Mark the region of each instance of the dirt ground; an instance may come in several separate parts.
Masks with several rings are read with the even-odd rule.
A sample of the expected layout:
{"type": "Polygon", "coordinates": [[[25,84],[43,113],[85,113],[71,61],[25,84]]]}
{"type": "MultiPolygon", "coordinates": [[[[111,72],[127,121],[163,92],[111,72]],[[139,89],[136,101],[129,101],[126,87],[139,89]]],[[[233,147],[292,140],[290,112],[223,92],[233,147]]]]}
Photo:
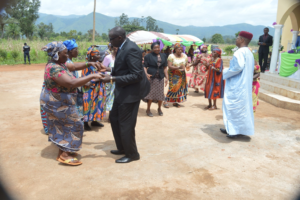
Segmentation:
{"type": "Polygon", "coordinates": [[[214,111],[203,110],[207,103],[202,93],[196,94],[191,90],[187,100],[181,108],[163,109],[164,117],[158,117],[156,103],[152,107],[153,119],[145,116],[146,104],[142,102],[140,107],[136,132],[137,145],[141,156],[141,160],[127,164],[115,164],[115,159],[121,157],[110,154],[110,150],[115,149],[113,137],[110,124],[104,121],[105,128],[94,128],[92,132],[84,132],[83,146],[79,156],[84,164],[77,167],[64,166],[55,160],[58,151],[57,147],[48,142],[47,137],[43,132],[39,108],[39,100],[43,79],[43,71],[44,65],[21,66],[0,66],[0,73],[0,140],[0,162],[1,167],[0,176],[10,193],[20,200],[54,200],[58,199],[67,200],[112,199],[129,200],[152,199],[158,200],[189,199],[279,199],[293,199],[299,191],[300,173],[300,113],[282,109],[261,101],[255,117],[255,135],[251,137],[242,137],[235,139],[228,139],[218,130],[223,127],[221,104],[223,100],[218,100],[218,110],[214,111]]]}

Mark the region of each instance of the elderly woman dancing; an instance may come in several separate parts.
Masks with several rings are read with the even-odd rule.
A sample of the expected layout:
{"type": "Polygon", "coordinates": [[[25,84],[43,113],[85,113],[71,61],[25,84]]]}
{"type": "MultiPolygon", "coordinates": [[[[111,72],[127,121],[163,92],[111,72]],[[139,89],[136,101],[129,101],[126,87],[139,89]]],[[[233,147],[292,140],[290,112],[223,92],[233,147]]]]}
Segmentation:
{"type": "Polygon", "coordinates": [[[188,64],[188,60],[187,56],[183,53],[183,49],[179,43],[174,44],[174,54],[169,55],[168,60],[168,66],[169,88],[168,92],[166,96],[166,101],[174,104],[172,105],[179,108],[180,106],[178,103],[186,102],[188,93],[188,88],[185,70],[188,64]]]}
{"type": "Polygon", "coordinates": [[[211,57],[210,59],[210,55],[207,54],[207,47],[208,46],[204,45],[202,46],[201,47],[201,54],[198,54],[195,59],[195,60],[192,65],[193,67],[192,75],[190,80],[189,81],[189,86],[190,88],[194,88],[196,93],[198,93],[200,88],[201,91],[204,91],[205,81],[206,77],[207,65],[209,64],[211,57]]]}
{"type": "Polygon", "coordinates": [[[40,96],[40,102],[43,109],[46,113],[48,126],[49,140],[56,145],[59,149],[57,160],[62,163],[70,165],[78,165],[83,164],[74,156],[76,156],[75,152],[79,151],[81,148],[83,132],[83,123],[76,108],[77,92],[76,88],[83,85],[93,79],[101,78],[100,73],[94,74],[81,78],[77,78],[70,72],[73,71],[80,70],[92,66],[101,71],[101,65],[92,62],[72,64],[66,62],[68,58],[68,52],[66,46],[61,42],[52,42],[43,47],[43,50],[47,52],[51,59],[46,65],[44,77],[45,87],[40,96]]]}

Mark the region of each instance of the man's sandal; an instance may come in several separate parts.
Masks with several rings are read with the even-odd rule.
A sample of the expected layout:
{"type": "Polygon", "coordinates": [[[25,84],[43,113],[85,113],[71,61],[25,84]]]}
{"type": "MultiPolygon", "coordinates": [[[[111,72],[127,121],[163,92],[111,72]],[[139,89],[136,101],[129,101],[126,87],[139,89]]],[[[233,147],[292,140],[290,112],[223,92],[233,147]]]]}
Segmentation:
{"type": "Polygon", "coordinates": [[[58,161],[64,164],[73,166],[77,166],[82,164],[82,162],[77,162],[75,163],[71,161],[78,161],[78,159],[74,157],[75,158],[65,160],[61,158],[58,159],[58,161]]]}

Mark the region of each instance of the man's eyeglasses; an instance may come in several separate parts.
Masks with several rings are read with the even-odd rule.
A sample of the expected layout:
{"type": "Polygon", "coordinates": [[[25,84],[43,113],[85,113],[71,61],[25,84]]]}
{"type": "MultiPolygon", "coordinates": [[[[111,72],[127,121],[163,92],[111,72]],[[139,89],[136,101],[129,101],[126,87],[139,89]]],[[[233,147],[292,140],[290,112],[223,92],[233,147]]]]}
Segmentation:
{"type": "Polygon", "coordinates": [[[117,37],[112,38],[108,39],[111,41],[119,37],[118,35],[117,37]]]}

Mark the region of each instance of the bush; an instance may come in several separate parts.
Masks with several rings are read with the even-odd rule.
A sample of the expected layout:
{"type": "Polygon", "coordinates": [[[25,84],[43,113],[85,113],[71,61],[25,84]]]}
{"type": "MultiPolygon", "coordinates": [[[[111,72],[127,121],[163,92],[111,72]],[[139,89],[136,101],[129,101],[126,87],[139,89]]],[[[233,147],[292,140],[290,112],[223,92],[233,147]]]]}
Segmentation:
{"type": "Polygon", "coordinates": [[[19,57],[19,51],[15,50],[14,49],[11,53],[11,55],[15,62],[16,62],[18,57],[19,57]]]}
{"type": "Polygon", "coordinates": [[[234,45],[229,45],[231,46],[228,46],[223,50],[228,54],[226,55],[231,54],[233,53],[232,50],[233,49],[237,46],[234,45]]]}
{"type": "Polygon", "coordinates": [[[0,56],[1,60],[5,61],[7,58],[7,51],[5,50],[0,49],[0,56]]]}

